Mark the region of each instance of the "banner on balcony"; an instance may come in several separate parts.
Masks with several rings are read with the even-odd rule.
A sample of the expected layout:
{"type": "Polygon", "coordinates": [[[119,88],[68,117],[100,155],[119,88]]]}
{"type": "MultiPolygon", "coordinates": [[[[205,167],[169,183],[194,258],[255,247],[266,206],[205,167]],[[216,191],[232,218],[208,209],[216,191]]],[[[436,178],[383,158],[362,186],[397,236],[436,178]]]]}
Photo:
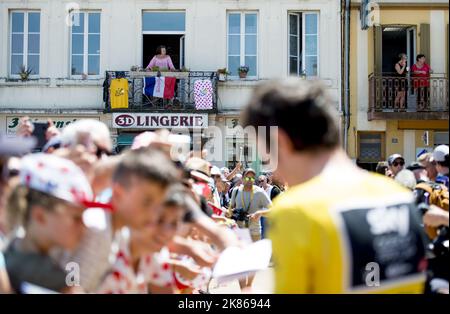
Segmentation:
{"type": "Polygon", "coordinates": [[[213,88],[211,80],[197,80],[194,84],[194,94],[195,108],[198,110],[204,110],[213,109],[213,88]]]}
{"type": "Polygon", "coordinates": [[[167,99],[172,99],[174,96],[175,90],[176,78],[172,77],[143,77],[143,91],[144,95],[151,97],[155,97],[167,99]]]}
{"type": "Polygon", "coordinates": [[[128,108],[129,99],[128,98],[128,90],[129,88],[128,84],[128,80],[124,78],[119,78],[121,79],[114,79],[111,81],[110,92],[111,105],[111,109],[128,108]]]}

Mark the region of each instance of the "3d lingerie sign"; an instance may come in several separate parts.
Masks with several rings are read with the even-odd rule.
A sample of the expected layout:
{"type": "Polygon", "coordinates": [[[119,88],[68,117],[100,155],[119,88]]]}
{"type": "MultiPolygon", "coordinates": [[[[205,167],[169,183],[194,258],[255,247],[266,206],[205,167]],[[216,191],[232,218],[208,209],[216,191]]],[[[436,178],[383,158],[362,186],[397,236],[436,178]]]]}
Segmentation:
{"type": "Polygon", "coordinates": [[[169,129],[176,128],[208,128],[208,114],[173,114],[167,113],[163,114],[155,113],[113,113],[113,118],[112,120],[114,128],[134,128],[157,129],[165,128],[169,129]]]}

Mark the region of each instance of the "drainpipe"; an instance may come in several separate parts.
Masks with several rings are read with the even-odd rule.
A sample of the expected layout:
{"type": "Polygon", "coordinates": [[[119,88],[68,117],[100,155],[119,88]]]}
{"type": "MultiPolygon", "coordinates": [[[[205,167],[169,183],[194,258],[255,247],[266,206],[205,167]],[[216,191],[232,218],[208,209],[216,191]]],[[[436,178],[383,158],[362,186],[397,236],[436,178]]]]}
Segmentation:
{"type": "Polygon", "coordinates": [[[350,125],[350,0],[345,0],[344,17],[344,52],[343,50],[344,58],[344,89],[343,102],[344,132],[344,148],[347,153],[348,151],[348,136],[350,125]]]}

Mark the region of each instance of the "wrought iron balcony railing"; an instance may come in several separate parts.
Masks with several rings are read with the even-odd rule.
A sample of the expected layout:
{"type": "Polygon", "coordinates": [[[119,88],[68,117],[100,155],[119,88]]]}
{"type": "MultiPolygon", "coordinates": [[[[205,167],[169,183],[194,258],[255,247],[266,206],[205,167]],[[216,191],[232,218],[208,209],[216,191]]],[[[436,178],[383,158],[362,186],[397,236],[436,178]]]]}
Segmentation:
{"type": "Polygon", "coordinates": [[[142,71],[138,72],[126,71],[107,71],[104,86],[104,96],[105,110],[110,112],[123,111],[143,111],[156,112],[160,111],[191,112],[197,111],[212,112],[217,111],[217,93],[218,77],[216,72],[200,71],[178,72],[146,72],[142,71]],[[175,93],[173,98],[167,99],[145,95],[143,91],[144,85],[143,81],[144,77],[172,77],[176,78],[175,93]],[[126,78],[128,81],[128,108],[124,108],[116,109],[111,107],[111,102],[110,91],[111,81],[117,78],[126,78]],[[195,82],[198,80],[210,80],[212,89],[212,109],[202,109],[196,106],[194,92],[195,82]]]}
{"type": "Polygon", "coordinates": [[[376,119],[397,119],[401,118],[410,119],[448,119],[449,102],[448,77],[445,75],[432,75],[428,78],[408,77],[399,77],[392,74],[380,75],[372,75],[369,76],[369,106],[368,110],[369,116],[369,120],[376,119]]]}

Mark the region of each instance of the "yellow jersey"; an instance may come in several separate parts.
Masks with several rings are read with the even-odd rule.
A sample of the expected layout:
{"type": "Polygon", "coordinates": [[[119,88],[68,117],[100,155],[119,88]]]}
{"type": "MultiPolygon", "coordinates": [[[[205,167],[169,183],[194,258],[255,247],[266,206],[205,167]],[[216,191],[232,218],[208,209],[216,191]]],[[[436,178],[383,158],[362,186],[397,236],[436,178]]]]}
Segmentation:
{"type": "Polygon", "coordinates": [[[412,193],[399,185],[391,179],[382,176],[361,171],[350,173],[344,169],[337,169],[334,173],[326,172],[302,184],[292,187],[286,192],[275,199],[273,208],[269,216],[270,223],[269,236],[273,245],[273,257],[275,265],[275,293],[423,293],[426,267],[424,236],[420,223],[420,216],[415,206],[412,193]]]}
{"type": "Polygon", "coordinates": [[[110,92],[111,105],[111,109],[126,108],[128,108],[128,101],[129,103],[128,95],[128,91],[129,89],[128,84],[128,80],[124,78],[120,78],[122,79],[114,79],[111,81],[110,92]]]}

